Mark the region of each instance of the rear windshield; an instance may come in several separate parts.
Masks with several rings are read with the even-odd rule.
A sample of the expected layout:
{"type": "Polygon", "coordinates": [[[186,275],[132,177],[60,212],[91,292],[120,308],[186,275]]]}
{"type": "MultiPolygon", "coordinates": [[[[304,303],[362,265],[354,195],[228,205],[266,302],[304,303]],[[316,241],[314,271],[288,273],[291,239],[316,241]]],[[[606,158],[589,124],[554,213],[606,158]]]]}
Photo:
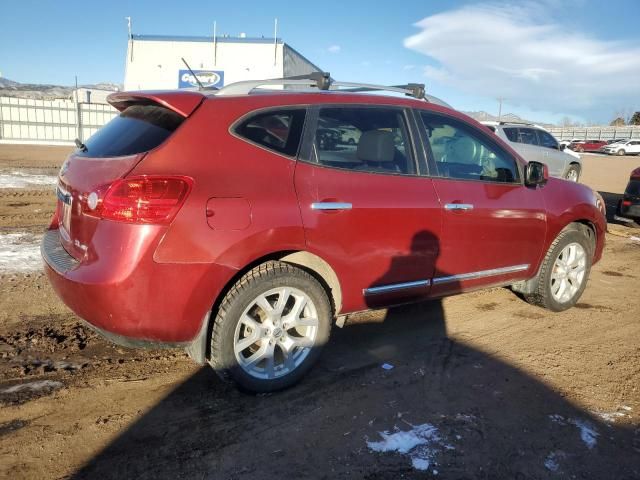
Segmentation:
{"type": "Polygon", "coordinates": [[[128,107],[88,139],[85,143],[86,151],[77,150],[76,154],[80,156],[101,158],[131,155],[148,151],[160,145],[175,131],[184,120],[182,116],[167,108],[157,105],[133,105],[128,107]]]}
{"type": "Polygon", "coordinates": [[[628,184],[625,193],[630,196],[639,197],[640,197],[640,180],[631,180],[628,184]]]}

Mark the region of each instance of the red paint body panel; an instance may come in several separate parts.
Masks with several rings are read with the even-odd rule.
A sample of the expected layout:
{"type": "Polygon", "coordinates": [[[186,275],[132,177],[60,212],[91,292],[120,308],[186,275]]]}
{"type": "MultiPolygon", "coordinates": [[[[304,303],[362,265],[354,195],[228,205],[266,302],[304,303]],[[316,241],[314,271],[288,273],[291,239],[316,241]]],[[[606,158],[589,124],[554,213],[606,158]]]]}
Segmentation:
{"type": "MultiPolygon", "coordinates": [[[[193,179],[193,188],[170,226],[136,225],[96,219],[80,212],[71,217],[71,238],[62,245],[80,264],[64,274],[48,266],[46,270],[57,294],[81,317],[103,330],[134,339],[168,342],[188,342],[199,333],[204,317],[238,273],[261,258],[297,251],[307,251],[323,259],[337,275],[342,295],[342,313],[447,294],[534,276],[549,245],[566,224],[579,220],[594,225],[597,235],[596,262],[602,254],[606,221],[595,205],[594,192],[582,185],[551,178],[544,187],[534,188],[416,176],[390,175],[328,168],[287,157],[248,143],[230,132],[231,125],[250,111],[271,106],[330,104],[369,104],[401,106],[432,110],[452,115],[484,132],[483,127],[461,113],[413,99],[328,92],[312,93],[263,93],[245,96],[207,98],[198,92],[124,92],[111,95],[110,101],[120,109],[135,101],[158,102],[189,118],[162,145],[143,155],[104,160],[71,157],[67,170],[61,175],[61,184],[79,199],[98,186],[128,175],[186,175],[193,179]],[[424,285],[440,277],[524,264],[531,266],[526,271],[440,285],[424,285]],[[364,290],[392,284],[421,281],[420,287],[399,293],[364,295],[364,290]],[[353,208],[339,211],[319,211],[311,207],[314,202],[349,202],[353,208]],[[457,202],[474,204],[471,212],[446,212],[444,205],[457,202]]],[[[522,166],[526,163],[506,144],[501,143],[522,166]]]]}
{"type": "Polygon", "coordinates": [[[143,225],[132,225],[101,220],[94,233],[89,253],[79,267],[64,274],[57,272],[47,265],[46,270],[55,291],[66,304],[79,316],[102,330],[126,337],[162,342],[185,342],[191,340],[198,332],[204,317],[211,307],[211,299],[220,289],[236,272],[231,269],[217,265],[201,264],[197,265],[159,264],[153,261],[153,254],[166,227],[143,225]]]}
{"type": "Polygon", "coordinates": [[[67,235],[62,235],[62,243],[65,249],[77,259],[81,259],[85,254],[87,248],[91,248],[92,239],[98,223],[96,218],[86,215],[86,211],[83,211],[83,202],[89,193],[111,182],[125,176],[145,155],[135,155],[123,157],[106,159],[82,157],[71,154],[64,163],[59,178],[59,183],[71,196],[71,228],[67,235]]]}
{"type": "MultiPolygon", "coordinates": [[[[433,275],[434,262],[438,255],[442,213],[431,178],[346,171],[299,162],[296,169],[296,183],[306,235],[307,249],[327,261],[332,267],[340,280],[343,297],[342,313],[360,310],[379,305],[377,297],[365,298],[363,290],[371,287],[422,280],[430,280],[433,275]],[[349,202],[353,209],[337,211],[312,210],[314,202],[349,202]]],[[[413,299],[425,298],[430,291],[427,287],[402,293],[413,299]]],[[[389,304],[408,299],[404,296],[396,297],[386,297],[389,304]]]]}
{"type": "MultiPolygon", "coordinates": [[[[459,203],[473,205],[471,210],[444,210],[441,254],[437,259],[435,276],[440,277],[521,265],[530,265],[527,270],[491,277],[492,283],[529,278],[535,275],[538,263],[543,254],[543,245],[541,241],[546,236],[546,218],[543,198],[538,189],[517,185],[446,179],[434,179],[435,188],[443,205],[459,203]]],[[[433,295],[441,295],[465,290],[469,286],[480,285],[476,279],[433,286],[433,295]]]]}

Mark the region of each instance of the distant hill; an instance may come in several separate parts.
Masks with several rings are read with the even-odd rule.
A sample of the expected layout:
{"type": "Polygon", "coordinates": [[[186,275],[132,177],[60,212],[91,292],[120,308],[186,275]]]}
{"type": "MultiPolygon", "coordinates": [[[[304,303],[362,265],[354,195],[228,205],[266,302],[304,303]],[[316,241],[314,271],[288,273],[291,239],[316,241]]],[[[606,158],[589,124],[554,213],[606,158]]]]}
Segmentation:
{"type": "Polygon", "coordinates": [[[513,113],[508,113],[501,115],[500,120],[498,117],[488,113],[484,111],[466,111],[465,114],[473,118],[478,121],[502,121],[511,122],[530,123],[539,125],[545,127],[553,127],[554,125],[550,124],[546,124],[543,122],[538,122],[530,120],[524,119],[513,113]]]}
{"type": "MultiPolygon", "coordinates": [[[[16,82],[6,78],[0,77],[0,96],[4,96],[24,98],[50,100],[50,99],[69,98],[73,93],[75,87],[71,86],[62,86],[47,84],[31,84],[16,82]]],[[[122,90],[123,86],[115,83],[103,82],[103,83],[80,85],[78,86],[82,88],[117,91],[122,90]]]]}

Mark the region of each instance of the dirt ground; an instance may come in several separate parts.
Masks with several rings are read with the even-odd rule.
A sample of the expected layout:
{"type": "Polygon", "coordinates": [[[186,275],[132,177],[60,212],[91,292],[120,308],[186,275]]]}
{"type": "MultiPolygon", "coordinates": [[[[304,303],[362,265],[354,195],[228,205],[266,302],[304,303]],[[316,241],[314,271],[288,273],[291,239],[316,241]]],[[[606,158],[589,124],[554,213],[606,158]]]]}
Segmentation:
{"type": "MultiPolygon", "coordinates": [[[[640,236],[640,229],[611,224],[603,260],[593,268],[589,284],[577,307],[559,315],[528,305],[507,289],[492,289],[413,306],[354,316],[344,329],[335,328],[318,365],[300,385],[279,394],[252,396],[221,383],[210,369],[194,365],[181,350],[131,350],[111,345],[90,331],[56,298],[40,270],[0,273],[0,478],[223,478],[360,478],[527,479],[548,478],[639,479],[640,471],[640,244],[629,237],[640,236]]],[[[55,201],[52,185],[0,189],[0,234],[39,235],[48,223],[55,201]]],[[[631,170],[640,165],[640,158],[585,155],[583,182],[606,194],[608,208],[613,209],[631,170]]],[[[0,175],[18,171],[40,175],[55,175],[69,148],[0,146],[0,175]]]]}

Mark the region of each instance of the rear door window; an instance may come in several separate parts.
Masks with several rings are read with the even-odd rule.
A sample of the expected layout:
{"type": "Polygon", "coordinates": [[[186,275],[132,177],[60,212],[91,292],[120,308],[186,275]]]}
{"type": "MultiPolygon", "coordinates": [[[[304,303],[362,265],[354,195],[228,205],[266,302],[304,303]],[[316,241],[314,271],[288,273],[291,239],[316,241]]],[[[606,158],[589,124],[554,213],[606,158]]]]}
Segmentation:
{"type": "Polygon", "coordinates": [[[380,107],[345,106],[320,108],[314,144],[314,161],[324,166],[361,171],[395,174],[412,174],[416,172],[408,129],[403,110],[398,108],[380,107]]]}
{"type": "Polygon", "coordinates": [[[558,144],[556,140],[552,135],[545,131],[541,130],[536,130],[540,146],[553,149],[558,149],[558,144]]]}
{"type": "Polygon", "coordinates": [[[536,131],[532,129],[526,128],[519,128],[519,143],[526,144],[534,145],[538,145],[538,141],[536,135],[536,131]]]}
{"type": "Polygon", "coordinates": [[[93,135],[85,142],[86,150],[77,149],[76,155],[86,157],[103,158],[125,156],[149,151],[163,143],[184,121],[184,117],[169,109],[158,105],[131,105],[124,110],[93,135]]]}
{"type": "Polygon", "coordinates": [[[236,127],[235,132],[241,137],[251,142],[270,150],[290,156],[296,156],[298,151],[304,122],[306,109],[302,108],[297,109],[273,110],[256,114],[245,120],[236,127]]]}
{"type": "Polygon", "coordinates": [[[518,133],[518,129],[516,128],[503,128],[504,132],[507,137],[511,142],[518,143],[519,141],[518,133]]]}

